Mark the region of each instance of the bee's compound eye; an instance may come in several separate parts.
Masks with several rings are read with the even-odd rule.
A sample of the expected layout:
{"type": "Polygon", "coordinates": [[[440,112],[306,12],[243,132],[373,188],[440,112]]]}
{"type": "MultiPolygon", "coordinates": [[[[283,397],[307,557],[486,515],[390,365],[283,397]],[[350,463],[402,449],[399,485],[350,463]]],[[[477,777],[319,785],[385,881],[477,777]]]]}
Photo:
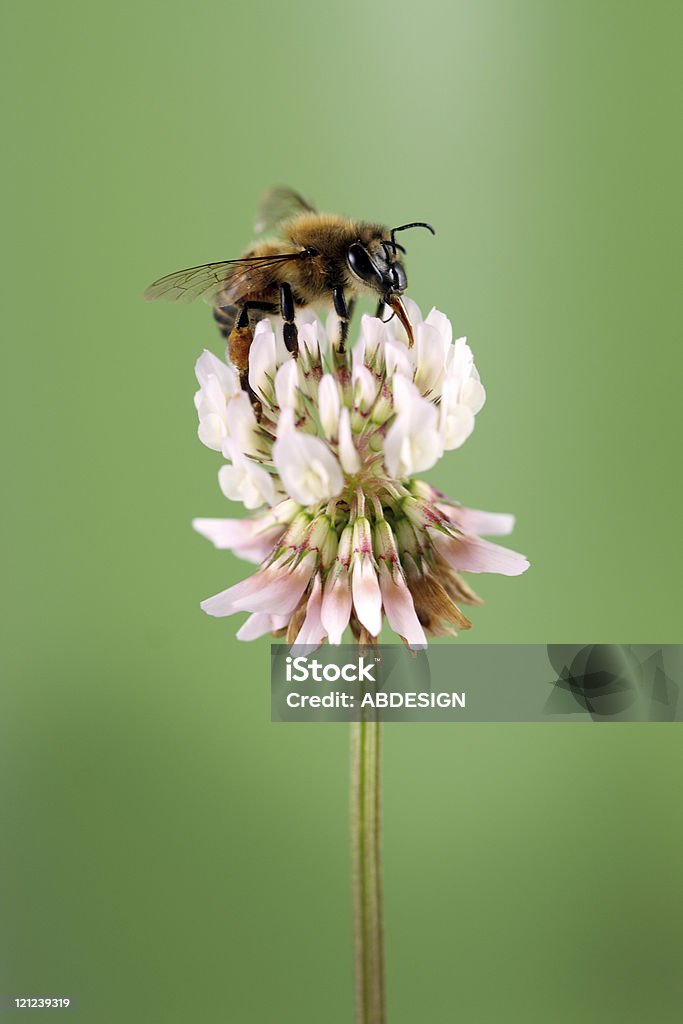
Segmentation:
{"type": "Polygon", "coordinates": [[[403,291],[407,286],[407,280],[404,268],[399,262],[392,265],[391,272],[390,270],[392,286],[395,291],[403,291]]]}
{"type": "Polygon", "coordinates": [[[376,268],[370,258],[365,248],[359,243],[354,243],[349,248],[347,255],[349,265],[354,274],[362,280],[369,281],[379,276],[376,268]]]}

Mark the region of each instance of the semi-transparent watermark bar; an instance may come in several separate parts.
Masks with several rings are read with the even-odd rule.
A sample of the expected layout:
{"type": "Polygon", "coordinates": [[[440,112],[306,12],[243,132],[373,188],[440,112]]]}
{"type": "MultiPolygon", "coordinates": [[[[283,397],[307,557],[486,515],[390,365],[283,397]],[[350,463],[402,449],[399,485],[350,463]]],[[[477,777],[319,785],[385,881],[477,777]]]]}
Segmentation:
{"type": "Polygon", "coordinates": [[[683,645],[441,645],[414,652],[399,644],[364,648],[353,645],[302,650],[281,645],[271,646],[271,720],[281,722],[333,722],[377,718],[384,721],[411,722],[671,722],[683,721],[683,702],[678,698],[683,680],[683,645]]]}

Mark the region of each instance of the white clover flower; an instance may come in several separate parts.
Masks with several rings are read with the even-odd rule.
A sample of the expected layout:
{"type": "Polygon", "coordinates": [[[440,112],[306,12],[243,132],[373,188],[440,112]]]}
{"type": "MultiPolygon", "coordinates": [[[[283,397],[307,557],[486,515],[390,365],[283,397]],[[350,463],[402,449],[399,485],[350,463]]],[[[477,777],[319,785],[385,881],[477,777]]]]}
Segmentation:
{"type": "Polygon", "coordinates": [[[262,320],[256,328],[249,358],[249,394],[240,388],[236,369],[206,351],[197,362],[199,435],[202,442],[228,459],[218,472],[222,493],[258,513],[244,520],[197,519],[193,526],[216,545],[262,566],[256,574],[202,603],[202,609],[215,616],[251,613],[237,635],[247,641],[271,632],[304,649],[327,641],[338,645],[349,625],[356,639],[370,640],[379,636],[384,618],[411,648],[425,646],[427,638],[470,626],[457,604],[480,602],[460,573],[494,572],[512,576],[524,572],[529,563],[523,556],[482,539],[480,534],[506,534],[513,528],[513,517],[464,508],[413,475],[432,468],[445,451],[460,447],[471,433],[486,397],[466,338],[455,340],[448,317],[434,308],[423,321],[419,307],[405,299],[416,342],[411,348],[401,323],[363,316],[358,340],[345,352],[339,352],[337,320],[331,315],[325,325],[308,310],[297,316],[299,347],[296,359],[284,347],[281,324],[262,320]]]}

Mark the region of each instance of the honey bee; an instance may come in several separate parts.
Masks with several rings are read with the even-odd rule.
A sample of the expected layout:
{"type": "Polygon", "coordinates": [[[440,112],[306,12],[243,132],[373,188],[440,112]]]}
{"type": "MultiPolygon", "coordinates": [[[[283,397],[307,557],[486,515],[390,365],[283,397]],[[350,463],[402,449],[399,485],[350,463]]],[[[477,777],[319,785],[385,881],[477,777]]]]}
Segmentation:
{"type": "Polygon", "coordinates": [[[381,224],[357,221],[339,215],[320,213],[296,192],[286,188],[274,188],[263,197],[254,226],[256,234],[271,234],[273,239],[254,242],[239,259],[207,264],[173,273],[154,282],[145,291],[145,299],[186,303],[200,297],[214,305],[214,315],[220,330],[227,339],[230,358],[239,373],[243,388],[248,391],[248,358],[255,325],[261,318],[278,313],[282,316],[284,341],[289,351],[297,356],[298,344],[295,310],[308,306],[333,307],[340,322],[339,352],[343,353],[356,297],[364,293],[378,295],[378,316],[386,304],[403,324],[411,346],[414,335],[401,297],[408,284],[401,256],[406,251],[396,240],[396,233],[420,226],[435,234],[432,225],[414,221],[391,229],[381,224]]]}

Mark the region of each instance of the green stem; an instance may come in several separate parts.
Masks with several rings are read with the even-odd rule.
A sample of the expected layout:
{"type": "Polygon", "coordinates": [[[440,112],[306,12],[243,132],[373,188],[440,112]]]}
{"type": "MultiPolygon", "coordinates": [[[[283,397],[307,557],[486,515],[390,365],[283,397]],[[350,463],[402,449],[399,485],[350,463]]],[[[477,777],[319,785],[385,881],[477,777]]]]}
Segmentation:
{"type": "Polygon", "coordinates": [[[357,1024],[386,1024],[384,965],[383,899],[381,852],[381,725],[379,721],[365,719],[352,724],[351,775],[351,803],[355,940],[355,984],[357,1024]]]}

